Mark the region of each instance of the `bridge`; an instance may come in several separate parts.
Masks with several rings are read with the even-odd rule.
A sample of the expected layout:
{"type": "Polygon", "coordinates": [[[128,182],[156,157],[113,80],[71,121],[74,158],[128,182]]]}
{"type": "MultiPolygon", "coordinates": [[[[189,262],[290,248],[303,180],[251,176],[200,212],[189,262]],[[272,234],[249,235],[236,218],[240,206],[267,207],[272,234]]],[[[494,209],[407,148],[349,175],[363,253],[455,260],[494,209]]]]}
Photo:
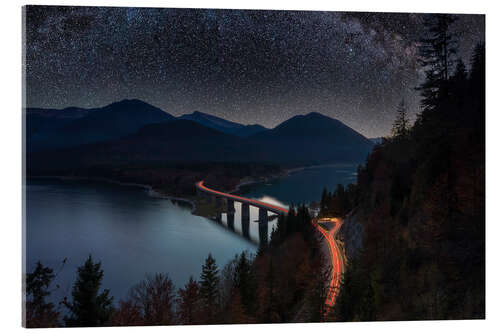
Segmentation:
{"type": "MultiPolygon", "coordinates": [[[[242,215],[242,226],[243,236],[249,239],[249,230],[250,206],[254,206],[259,208],[259,243],[267,243],[268,237],[268,211],[280,215],[287,215],[289,210],[284,208],[264,202],[235,195],[211,189],[205,186],[203,180],[196,183],[197,193],[213,196],[216,207],[222,207],[222,200],[227,200],[227,207],[228,227],[234,231],[234,201],[241,202],[242,215]]],[[[335,218],[325,218],[321,219],[313,219],[311,222],[323,237],[326,242],[331,261],[330,266],[331,275],[328,287],[328,292],[325,300],[326,310],[326,314],[334,306],[339,292],[344,266],[341,253],[335,240],[335,236],[342,224],[342,220],[335,218]],[[325,230],[320,224],[327,227],[325,230]]],[[[220,210],[217,217],[219,223],[221,219],[220,210]]]]}
{"type": "MultiPolygon", "coordinates": [[[[242,232],[244,237],[249,238],[250,205],[259,208],[259,241],[262,243],[267,243],[268,233],[269,212],[279,215],[287,215],[289,210],[284,208],[264,202],[235,195],[211,189],[205,186],[203,180],[196,183],[197,193],[212,196],[215,202],[215,206],[219,208],[222,206],[222,200],[226,200],[227,205],[228,223],[228,227],[233,230],[234,226],[234,202],[240,202],[241,204],[242,232]]],[[[217,220],[220,221],[221,217],[219,212],[217,216],[217,220]]]]}
{"type": "Polygon", "coordinates": [[[204,181],[199,181],[196,186],[198,193],[202,192],[207,193],[215,197],[216,205],[220,207],[222,198],[227,200],[228,211],[234,211],[234,202],[236,201],[242,203],[242,216],[249,216],[249,207],[254,206],[259,208],[259,222],[264,223],[268,223],[268,216],[267,212],[269,211],[279,215],[284,215],[288,214],[288,209],[287,209],[274,205],[264,202],[235,195],[223,192],[218,191],[208,188],[204,185],[204,181]]]}

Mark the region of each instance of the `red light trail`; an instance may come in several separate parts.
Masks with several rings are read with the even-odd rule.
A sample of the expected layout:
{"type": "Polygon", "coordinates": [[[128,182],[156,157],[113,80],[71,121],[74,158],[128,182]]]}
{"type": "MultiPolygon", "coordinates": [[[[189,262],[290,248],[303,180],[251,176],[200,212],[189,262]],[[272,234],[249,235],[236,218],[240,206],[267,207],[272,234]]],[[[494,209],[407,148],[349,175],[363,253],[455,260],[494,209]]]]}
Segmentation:
{"type": "MultiPolygon", "coordinates": [[[[326,313],[334,306],[340,288],[341,266],[340,260],[341,254],[339,249],[332,235],[335,235],[341,225],[340,220],[336,219],[335,226],[331,233],[325,230],[321,227],[313,219],[312,223],[325,239],[329,248],[332,268],[331,279],[330,278],[328,293],[325,302],[327,306],[326,313]]],[[[283,213],[287,214],[288,210],[284,208],[260,201],[243,197],[222,192],[211,189],[204,186],[204,181],[199,181],[196,185],[198,188],[204,191],[215,194],[238,201],[248,203],[260,207],[268,208],[274,211],[278,210],[283,213]]],[[[331,218],[324,222],[332,222],[331,218]]]]}
{"type": "Polygon", "coordinates": [[[197,183],[196,182],[196,186],[201,189],[207,192],[209,192],[220,195],[227,198],[234,199],[238,201],[247,203],[255,205],[259,207],[260,206],[265,207],[263,208],[268,208],[274,211],[277,210],[283,213],[288,214],[288,210],[284,208],[274,205],[260,201],[230,194],[218,191],[208,188],[207,187],[203,185],[205,181],[201,181],[197,183]]]}
{"type": "MultiPolygon", "coordinates": [[[[326,313],[334,306],[340,289],[340,280],[341,274],[340,270],[341,266],[340,259],[341,254],[338,247],[331,234],[318,225],[315,221],[313,224],[316,228],[323,236],[327,242],[329,249],[331,259],[332,271],[331,279],[329,285],[329,290],[325,302],[327,306],[326,313]]],[[[333,236],[337,232],[341,225],[341,222],[336,222],[335,227],[332,231],[333,236]]]]}

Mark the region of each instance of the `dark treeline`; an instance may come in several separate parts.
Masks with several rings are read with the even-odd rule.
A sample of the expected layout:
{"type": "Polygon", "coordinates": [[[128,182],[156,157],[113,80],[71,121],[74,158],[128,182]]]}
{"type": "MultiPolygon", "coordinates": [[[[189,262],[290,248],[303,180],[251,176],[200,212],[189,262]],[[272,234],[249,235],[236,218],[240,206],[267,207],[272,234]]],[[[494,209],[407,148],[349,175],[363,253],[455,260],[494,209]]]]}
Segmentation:
{"type": "MultiPolygon", "coordinates": [[[[360,320],[392,320],[484,318],[485,314],[485,94],[485,44],[477,44],[468,71],[462,60],[455,58],[456,37],[448,30],[454,19],[447,15],[436,15],[427,24],[432,37],[422,41],[421,53],[422,64],[426,70],[426,80],[419,88],[422,98],[422,110],[413,126],[409,126],[404,102],[398,107],[392,135],[374,148],[365,166],[359,168],[356,188],[346,192],[356,194],[346,196],[341,188],[334,193],[333,199],[349,198],[348,206],[355,207],[345,223],[355,220],[364,226],[362,250],[352,257],[344,277],[344,284],[337,303],[336,318],[343,321],[360,320]]],[[[341,216],[345,210],[334,205],[333,209],[341,216]]],[[[330,209],[326,203],[323,209],[330,209]]]]}
{"type": "Polygon", "coordinates": [[[196,190],[193,184],[203,179],[206,184],[224,191],[234,190],[243,178],[253,178],[257,179],[278,174],[283,171],[280,167],[262,163],[199,162],[195,163],[170,163],[166,162],[148,163],[131,163],[116,165],[110,163],[102,163],[95,166],[70,169],[56,169],[40,172],[32,171],[28,173],[28,177],[73,177],[85,179],[95,179],[147,185],[164,194],[173,196],[192,197],[196,196],[196,190]]]}
{"type": "Polygon", "coordinates": [[[353,184],[348,184],[345,188],[342,184],[338,184],[336,189],[332,192],[330,192],[324,187],[321,198],[320,205],[319,217],[328,216],[332,216],[343,217],[351,211],[357,202],[357,187],[353,184]]]}
{"type": "Polygon", "coordinates": [[[128,297],[114,304],[109,290],[100,290],[104,272],[100,264],[89,257],[77,272],[77,278],[72,290],[71,299],[63,299],[60,303],[66,310],[67,315],[61,316],[62,311],[47,301],[54,278],[53,270],[38,263],[35,269],[26,275],[26,327],[86,326],[161,325],[187,325],[198,324],[300,322],[323,320],[327,276],[319,249],[318,236],[312,225],[308,210],[305,206],[291,208],[289,216],[279,218],[277,228],[273,231],[269,244],[261,246],[255,256],[243,252],[220,269],[211,254],[207,257],[198,280],[192,278],[177,291],[167,272],[149,276],[131,288],[128,297]]]}
{"type": "Polygon", "coordinates": [[[281,216],[268,244],[260,248],[255,257],[244,252],[220,269],[211,254],[207,257],[198,280],[192,278],[178,290],[167,274],[161,273],[148,277],[131,288],[129,296],[114,307],[109,291],[100,289],[104,270],[90,257],[79,269],[70,300],[60,300],[69,314],[61,318],[60,310],[47,300],[54,277],[53,270],[40,264],[26,276],[26,325],[30,327],[198,324],[298,322],[322,321],[448,319],[485,318],[485,57],[484,44],[477,44],[469,68],[454,56],[457,43],[449,28],[454,19],[448,15],[431,15],[427,24],[431,36],[421,42],[421,60],[426,72],[426,80],[419,88],[422,98],[422,109],[414,125],[410,127],[404,100],[398,107],[391,137],[384,138],[368,156],[365,166],[358,167],[357,185],[339,186],[333,192],[323,191],[319,215],[346,217],[345,224],[361,223],[363,231],[362,250],[350,255],[339,296],[330,318],[324,318],[328,275],[308,209],[304,206],[292,208],[286,217],[281,216]]]}

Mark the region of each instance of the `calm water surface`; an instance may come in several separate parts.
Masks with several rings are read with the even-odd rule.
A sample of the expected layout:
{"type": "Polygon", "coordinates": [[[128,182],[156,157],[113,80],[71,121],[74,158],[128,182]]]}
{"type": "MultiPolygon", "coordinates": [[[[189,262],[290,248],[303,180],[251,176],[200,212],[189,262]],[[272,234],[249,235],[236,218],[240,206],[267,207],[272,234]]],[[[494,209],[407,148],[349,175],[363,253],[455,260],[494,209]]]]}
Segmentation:
{"type": "MultiPolygon", "coordinates": [[[[105,184],[101,183],[66,182],[54,180],[29,180],[26,187],[26,254],[27,270],[31,271],[38,260],[54,269],[57,276],[55,281],[60,287],[53,292],[53,300],[57,301],[71,294],[71,287],[76,277],[76,268],[81,265],[89,254],[102,263],[104,271],[103,287],[110,289],[116,301],[125,297],[130,287],[150,274],[167,271],[177,287],[183,286],[191,275],[198,279],[204,260],[209,252],[213,254],[220,268],[236,255],[245,250],[255,253],[259,239],[258,226],[258,209],[251,206],[251,218],[248,239],[242,236],[240,205],[235,202],[234,231],[228,229],[228,216],[224,213],[220,224],[205,218],[192,215],[189,207],[179,206],[167,200],[152,197],[140,188],[105,184]],[[66,265],[60,265],[66,257],[66,265]]],[[[276,179],[267,184],[255,184],[244,189],[245,196],[258,199],[286,207],[291,203],[318,201],[324,185],[333,190],[337,183],[347,184],[355,180],[356,166],[332,166],[299,171],[285,178],[276,179]]],[[[270,233],[276,222],[269,222],[270,233]]]]}
{"type": "Polygon", "coordinates": [[[286,177],[274,179],[267,183],[263,183],[255,184],[242,188],[241,193],[248,197],[265,201],[284,206],[288,206],[294,204],[308,203],[312,201],[319,201],[324,187],[331,191],[335,189],[339,183],[345,185],[356,182],[357,169],[357,165],[329,165],[327,166],[321,166],[304,169],[293,173],[286,177]]]}
{"type": "Polygon", "coordinates": [[[183,286],[191,274],[197,279],[201,271],[201,266],[209,252],[213,254],[220,267],[240,252],[246,250],[254,252],[258,246],[208,219],[192,215],[189,208],[178,206],[167,200],[153,198],[140,188],[110,185],[36,180],[28,182],[26,194],[27,217],[26,248],[27,270],[31,272],[37,260],[53,268],[57,273],[64,258],[68,258],[66,264],[56,278],[56,282],[61,286],[56,292],[55,298],[60,299],[64,296],[70,296],[72,284],[76,276],[76,268],[81,265],[89,254],[101,262],[104,270],[103,286],[110,289],[112,294],[118,299],[125,297],[130,287],[141,280],[149,273],[168,272],[177,287],[183,286]]]}

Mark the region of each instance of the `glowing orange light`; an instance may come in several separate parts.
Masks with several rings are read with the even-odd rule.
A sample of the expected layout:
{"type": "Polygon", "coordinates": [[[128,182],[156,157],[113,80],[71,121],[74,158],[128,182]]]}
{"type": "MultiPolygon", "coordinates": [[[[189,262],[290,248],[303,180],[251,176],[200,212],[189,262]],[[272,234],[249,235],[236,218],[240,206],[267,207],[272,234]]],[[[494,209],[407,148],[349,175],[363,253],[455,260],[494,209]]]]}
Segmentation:
{"type": "Polygon", "coordinates": [[[251,199],[222,192],[207,188],[207,187],[203,185],[205,181],[200,181],[195,185],[199,188],[205,191],[220,195],[228,198],[235,199],[238,201],[253,204],[257,206],[261,206],[272,209],[273,210],[277,210],[282,212],[286,214],[288,214],[288,210],[284,208],[267,203],[256,200],[251,199]]]}
{"type": "MultiPolygon", "coordinates": [[[[339,291],[340,283],[340,252],[335,242],[330,234],[313,221],[312,223],[315,227],[323,236],[327,242],[329,248],[332,265],[332,275],[329,284],[329,290],[325,302],[327,306],[326,313],[334,306],[339,291]]],[[[195,185],[204,191],[220,195],[227,198],[234,199],[241,202],[252,204],[258,207],[264,207],[283,212],[283,213],[288,214],[288,210],[284,208],[267,203],[230,194],[210,189],[203,185],[205,181],[200,181],[195,185]]],[[[335,228],[332,230],[334,235],[340,227],[339,218],[322,218],[317,222],[335,222],[335,228]]]]}

